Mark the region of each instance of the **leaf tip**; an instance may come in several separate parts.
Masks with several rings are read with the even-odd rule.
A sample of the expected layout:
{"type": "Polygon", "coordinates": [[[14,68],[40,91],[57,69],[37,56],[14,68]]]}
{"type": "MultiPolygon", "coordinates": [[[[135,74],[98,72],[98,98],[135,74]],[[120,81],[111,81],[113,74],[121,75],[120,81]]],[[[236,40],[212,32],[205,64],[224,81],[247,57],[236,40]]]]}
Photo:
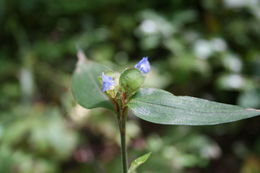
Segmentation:
{"type": "Polygon", "coordinates": [[[260,112],[260,110],[258,109],[248,108],[245,110],[254,111],[260,112]]]}
{"type": "Polygon", "coordinates": [[[81,65],[86,63],[87,59],[86,55],[85,54],[82,50],[83,49],[78,49],[77,53],[77,57],[78,59],[75,72],[78,73],[80,73],[81,69],[81,65]]]}

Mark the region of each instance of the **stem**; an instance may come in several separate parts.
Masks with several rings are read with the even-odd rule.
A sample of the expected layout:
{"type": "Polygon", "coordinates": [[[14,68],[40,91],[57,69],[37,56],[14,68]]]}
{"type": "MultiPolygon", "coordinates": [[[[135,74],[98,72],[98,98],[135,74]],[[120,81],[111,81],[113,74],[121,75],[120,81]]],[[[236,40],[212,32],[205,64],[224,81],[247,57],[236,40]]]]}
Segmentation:
{"type": "MultiPolygon", "coordinates": [[[[123,169],[123,173],[127,173],[128,166],[127,163],[127,151],[126,142],[125,135],[125,131],[120,131],[121,143],[121,151],[122,161],[123,169]]],[[[124,126],[121,127],[125,129],[125,123],[124,126]]]]}
{"type": "Polygon", "coordinates": [[[120,132],[121,146],[121,155],[122,159],[123,173],[127,173],[128,167],[127,153],[126,138],[126,123],[127,113],[127,109],[123,108],[118,112],[120,112],[118,116],[118,123],[120,132]]]}

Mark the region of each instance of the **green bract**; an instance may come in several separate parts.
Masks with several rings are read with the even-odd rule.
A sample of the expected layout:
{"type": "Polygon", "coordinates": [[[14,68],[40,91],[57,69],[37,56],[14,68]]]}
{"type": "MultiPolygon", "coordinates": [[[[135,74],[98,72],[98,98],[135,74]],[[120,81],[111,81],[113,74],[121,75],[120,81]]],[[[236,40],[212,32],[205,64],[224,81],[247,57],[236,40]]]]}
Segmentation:
{"type": "Polygon", "coordinates": [[[133,68],[129,69],[127,69],[124,71],[122,73],[119,80],[120,85],[124,92],[125,91],[127,93],[131,93],[135,92],[141,87],[144,82],[144,77],[141,72],[137,69],[133,68]]]}

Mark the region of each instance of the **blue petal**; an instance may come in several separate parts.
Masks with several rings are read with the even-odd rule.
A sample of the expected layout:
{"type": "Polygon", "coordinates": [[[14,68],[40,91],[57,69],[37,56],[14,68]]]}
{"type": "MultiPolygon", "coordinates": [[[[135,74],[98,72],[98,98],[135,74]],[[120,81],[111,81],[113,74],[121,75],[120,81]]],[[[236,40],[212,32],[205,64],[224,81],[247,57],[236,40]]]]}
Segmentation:
{"type": "Polygon", "coordinates": [[[140,61],[135,65],[135,69],[136,68],[142,72],[142,73],[146,74],[150,72],[150,67],[151,69],[150,64],[148,60],[148,57],[143,57],[141,61],[140,61]]]}
{"type": "Polygon", "coordinates": [[[102,74],[102,92],[104,92],[111,89],[111,88],[114,84],[114,81],[112,77],[108,76],[105,75],[103,71],[102,74]]]}

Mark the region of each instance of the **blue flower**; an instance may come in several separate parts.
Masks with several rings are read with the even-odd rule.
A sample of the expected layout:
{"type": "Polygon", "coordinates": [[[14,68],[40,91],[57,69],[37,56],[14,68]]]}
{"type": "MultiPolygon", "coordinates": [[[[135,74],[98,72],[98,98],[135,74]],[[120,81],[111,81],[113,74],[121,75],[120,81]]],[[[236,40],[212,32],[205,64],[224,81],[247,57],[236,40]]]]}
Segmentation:
{"type": "Polygon", "coordinates": [[[102,92],[106,92],[107,90],[111,90],[114,85],[114,81],[112,77],[108,76],[105,75],[103,71],[102,74],[102,92]]]}
{"type": "Polygon", "coordinates": [[[146,74],[150,72],[150,67],[151,69],[150,64],[148,60],[148,57],[143,57],[141,61],[137,62],[139,63],[135,65],[135,69],[136,68],[142,72],[142,73],[146,74]]]}

